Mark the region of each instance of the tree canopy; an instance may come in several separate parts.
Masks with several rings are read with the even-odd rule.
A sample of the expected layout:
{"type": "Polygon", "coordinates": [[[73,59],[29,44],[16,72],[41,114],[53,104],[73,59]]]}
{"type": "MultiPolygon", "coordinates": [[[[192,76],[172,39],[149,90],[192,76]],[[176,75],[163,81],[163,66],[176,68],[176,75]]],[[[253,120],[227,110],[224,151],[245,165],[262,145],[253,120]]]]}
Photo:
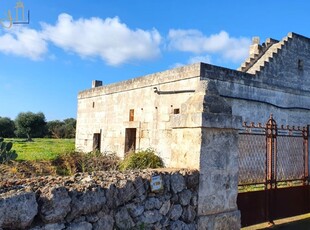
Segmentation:
{"type": "Polygon", "coordinates": [[[15,126],[14,121],[7,117],[0,117],[0,137],[8,138],[9,137],[13,137],[15,136],[14,132],[15,130],[15,126]]]}
{"type": "Polygon", "coordinates": [[[55,120],[47,122],[47,126],[49,134],[50,137],[57,138],[74,138],[75,136],[76,124],[76,120],[73,118],[69,118],[62,121],[58,120],[55,120]]]}
{"type": "Polygon", "coordinates": [[[44,137],[47,131],[46,127],[46,123],[45,116],[42,112],[37,113],[27,112],[25,113],[19,113],[16,119],[15,120],[16,129],[16,133],[18,137],[27,137],[29,141],[30,139],[34,137],[44,137]]]}

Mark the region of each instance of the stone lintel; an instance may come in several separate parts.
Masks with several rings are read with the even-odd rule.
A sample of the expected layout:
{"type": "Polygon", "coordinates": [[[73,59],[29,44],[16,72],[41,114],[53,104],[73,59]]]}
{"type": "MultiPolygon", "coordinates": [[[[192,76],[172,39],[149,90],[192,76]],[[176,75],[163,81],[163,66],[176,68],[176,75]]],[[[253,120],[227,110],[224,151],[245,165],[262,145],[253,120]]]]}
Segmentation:
{"type": "Polygon", "coordinates": [[[140,128],[140,122],[138,121],[125,121],[127,122],[123,122],[123,126],[126,128],[140,128]]]}

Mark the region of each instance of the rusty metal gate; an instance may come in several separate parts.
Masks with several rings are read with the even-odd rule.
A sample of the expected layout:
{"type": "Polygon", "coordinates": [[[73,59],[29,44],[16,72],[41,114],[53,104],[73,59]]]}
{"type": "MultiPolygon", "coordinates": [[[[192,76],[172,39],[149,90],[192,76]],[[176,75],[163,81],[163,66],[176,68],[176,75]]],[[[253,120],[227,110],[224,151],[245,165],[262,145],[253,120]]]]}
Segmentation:
{"type": "Polygon", "coordinates": [[[265,125],[252,123],[249,125],[243,124],[244,129],[239,132],[239,139],[238,143],[239,151],[239,190],[237,202],[240,211],[242,227],[264,222],[272,222],[277,219],[298,215],[310,212],[310,192],[308,182],[309,161],[308,158],[308,137],[309,131],[308,127],[295,127],[285,126],[278,127],[276,122],[271,115],[269,119],[265,125]]]}

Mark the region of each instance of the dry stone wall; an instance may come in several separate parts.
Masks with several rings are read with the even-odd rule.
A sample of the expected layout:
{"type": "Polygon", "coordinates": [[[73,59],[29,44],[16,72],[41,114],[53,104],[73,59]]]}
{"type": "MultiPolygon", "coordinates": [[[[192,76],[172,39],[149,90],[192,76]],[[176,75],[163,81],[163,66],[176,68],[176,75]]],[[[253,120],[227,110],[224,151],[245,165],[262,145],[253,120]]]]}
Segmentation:
{"type": "Polygon", "coordinates": [[[97,172],[90,174],[77,174],[71,177],[45,177],[21,180],[9,180],[0,182],[0,229],[30,229],[35,230],[70,229],[102,229],[106,230],[113,229],[197,229],[198,215],[197,217],[199,177],[198,171],[182,170],[153,171],[145,170],[143,171],[131,171],[124,174],[119,172],[97,172]],[[163,183],[163,189],[156,193],[151,191],[150,182],[152,175],[161,175],[163,183]]]}

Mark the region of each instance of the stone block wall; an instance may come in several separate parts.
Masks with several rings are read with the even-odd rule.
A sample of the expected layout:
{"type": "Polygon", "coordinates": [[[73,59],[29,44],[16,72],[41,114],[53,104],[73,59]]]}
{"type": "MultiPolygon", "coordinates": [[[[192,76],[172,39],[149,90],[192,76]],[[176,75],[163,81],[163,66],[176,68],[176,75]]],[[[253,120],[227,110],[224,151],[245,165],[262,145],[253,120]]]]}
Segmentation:
{"type": "Polygon", "coordinates": [[[193,93],[200,79],[200,63],[188,66],[153,74],[147,76],[113,84],[89,89],[79,93],[78,98],[77,128],[76,137],[76,149],[85,152],[89,152],[93,150],[93,136],[96,132],[101,135],[101,152],[114,152],[123,159],[124,155],[126,142],[126,129],[130,128],[136,130],[135,141],[136,149],[141,149],[154,148],[165,163],[166,167],[170,167],[171,157],[171,135],[170,116],[175,113],[175,110],[180,110],[181,106],[193,93]],[[133,121],[129,119],[130,110],[133,110],[133,121]],[[182,93],[174,93],[174,92],[182,91],[182,93]]]}
{"type": "Polygon", "coordinates": [[[116,172],[98,172],[90,174],[77,174],[71,177],[47,177],[10,181],[2,181],[0,188],[0,229],[30,229],[35,230],[70,229],[102,229],[106,230],[113,229],[197,229],[198,218],[197,213],[198,201],[199,171],[180,170],[152,171],[144,171],[133,171],[124,173],[116,172]],[[161,175],[163,182],[163,190],[156,193],[150,190],[150,179],[153,174],[161,175]]]}

